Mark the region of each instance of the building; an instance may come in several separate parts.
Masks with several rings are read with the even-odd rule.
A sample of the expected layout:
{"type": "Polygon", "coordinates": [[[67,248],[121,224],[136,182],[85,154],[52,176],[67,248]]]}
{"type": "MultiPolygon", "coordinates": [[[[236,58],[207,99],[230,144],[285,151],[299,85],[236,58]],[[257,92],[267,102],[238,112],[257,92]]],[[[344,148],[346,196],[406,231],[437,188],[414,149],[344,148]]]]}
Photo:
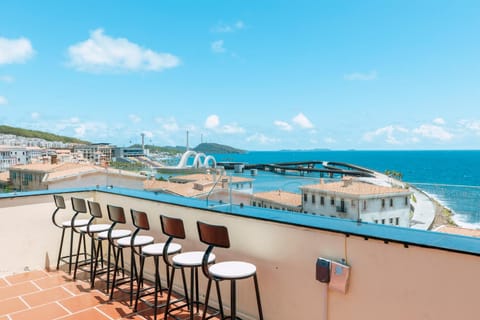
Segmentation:
{"type": "Polygon", "coordinates": [[[31,162],[41,158],[45,151],[44,149],[37,147],[24,147],[16,146],[2,145],[0,148],[0,171],[8,170],[9,167],[21,164],[27,164],[31,162]]]}
{"type": "Polygon", "coordinates": [[[82,145],[78,145],[74,147],[74,153],[80,152],[83,156],[83,158],[92,163],[99,164],[108,163],[112,161],[112,157],[113,151],[115,147],[107,143],[96,143],[98,144],[82,145]]]}
{"type": "Polygon", "coordinates": [[[291,211],[296,212],[302,212],[302,197],[300,194],[279,190],[273,191],[261,192],[253,194],[250,203],[251,206],[254,206],[279,210],[291,211]]]}
{"type": "Polygon", "coordinates": [[[408,227],[409,225],[411,191],[407,189],[382,186],[355,180],[351,178],[345,178],[340,182],[323,183],[322,179],[320,184],[304,186],[300,188],[302,191],[302,197],[303,211],[312,214],[343,218],[355,220],[408,227]]]}
{"type": "Polygon", "coordinates": [[[65,188],[83,187],[101,185],[110,185],[127,188],[136,189],[143,189],[143,184],[147,177],[142,175],[127,171],[110,168],[106,168],[90,164],[72,163],[50,163],[46,164],[42,163],[16,166],[10,168],[10,182],[14,190],[21,191],[26,191],[65,188]]]}
{"type": "Polygon", "coordinates": [[[141,147],[114,147],[112,151],[112,157],[115,162],[115,159],[122,158],[139,157],[148,156],[148,149],[144,149],[141,147]]]}
{"type": "Polygon", "coordinates": [[[148,191],[158,192],[202,199],[216,201],[220,201],[224,203],[243,204],[249,204],[251,195],[253,190],[253,179],[233,176],[227,176],[221,173],[219,174],[196,174],[184,175],[172,177],[167,181],[149,180],[144,182],[144,189],[148,191]]]}

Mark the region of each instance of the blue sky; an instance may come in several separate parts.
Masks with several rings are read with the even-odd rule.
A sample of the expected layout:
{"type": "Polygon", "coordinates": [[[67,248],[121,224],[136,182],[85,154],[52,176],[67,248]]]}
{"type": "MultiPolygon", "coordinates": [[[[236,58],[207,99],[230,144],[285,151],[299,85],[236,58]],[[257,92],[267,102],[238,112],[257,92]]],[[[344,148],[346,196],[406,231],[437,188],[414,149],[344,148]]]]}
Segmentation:
{"type": "Polygon", "coordinates": [[[140,133],[146,133],[146,143],[160,145],[184,145],[187,129],[193,146],[201,142],[215,142],[249,150],[306,149],[316,148],[377,150],[444,149],[480,149],[480,1],[280,1],[48,1],[18,1],[0,2],[0,123],[86,139],[92,142],[108,142],[122,146],[141,142],[140,133]]]}

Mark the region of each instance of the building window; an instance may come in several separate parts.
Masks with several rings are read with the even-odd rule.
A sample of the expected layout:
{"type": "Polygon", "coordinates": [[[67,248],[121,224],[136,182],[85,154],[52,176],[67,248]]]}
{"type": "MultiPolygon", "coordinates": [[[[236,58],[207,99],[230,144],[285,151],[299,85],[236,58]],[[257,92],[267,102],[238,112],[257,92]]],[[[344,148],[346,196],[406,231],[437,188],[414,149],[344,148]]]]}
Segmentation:
{"type": "Polygon", "coordinates": [[[320,203],[323,207],[324,203],[324,196],[321,196],[320,199],[320,203]]]}
{"type": "Polygon", "coordinates": [[[382,201],[382,203],[381,207],[384,208],[385,208],[385,199],[380,200],[382,201]]]}
{"type": "Polygon", "coordinates": [[[394,219],[393,218],[389,218],[389,224],[392,224],[393,226],[393,221],[394,219]]]}
{"type": "Polygon", "coordinates": [[[398,225],[399,225],[399,217],[396,217],[395,220],[395,224],[398,225]]]}
{"type": "Polygon", "coordinates": [[[253,201],[252,204],[254,206],[256,206],[256,201],[253,201]]]}
{"type": "Polygon", "coordinates": [[[393,207],[393,199],[394,198],[390,199],[390,207],[393,207]]]}
{"type": "Polygon", "coordinates": [[[307,193],[304,193],[304,202],[307,202],[307,193]]]}
{"type": "Polygon", "coordinates": [[[367,208],[367,202],[365,199],[363,202],[363,210],[366,210],[367,208]]]}
{"type": "Polygon", "coordinates": [[[406,207],[408,204],[408,197],[405,197],[405,203],[404,201],[406,207]]]}
{"type": "Polygon", "coordinates": [[[313,193],[311,197],[312,204],[315,204],[315,196],[313,193]]]}
{"type": "Polygon", "coordinates": [[[377,224],[378,224],[378,220],[376,219],[373,221],[377,224]]]}
{"type": "Polygon", "coordinates": [[[382,219],[381,222],[383,224],[385,224],[385,219],[382,219]]]}
{"type": "Polygon", "coordinates": [[[333,207],[335,205],[335,201],[334,197],[331,197],[330,202],[333,207]]]}

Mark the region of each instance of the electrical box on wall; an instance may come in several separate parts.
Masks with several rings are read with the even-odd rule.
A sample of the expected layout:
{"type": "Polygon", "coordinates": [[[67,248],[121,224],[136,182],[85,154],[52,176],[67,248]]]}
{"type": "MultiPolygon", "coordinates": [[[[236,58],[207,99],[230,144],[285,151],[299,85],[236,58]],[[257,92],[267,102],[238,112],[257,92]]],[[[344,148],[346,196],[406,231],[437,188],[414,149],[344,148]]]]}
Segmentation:
{"type": "Polygon", "coordinates": [[[350,273],[350,266],[346,265],[346,264],[334,261],[331,261],[329,289],[330,288],[345,294],[348,289],[350,273]]]}
{"type": "Polygon", "coordinates": [[[330,273],[331,275],[330,266],[330,260],[323,258],[318,258],[316,264],[316,280],[321,282],[324,283],[329,283],[330,281],[330,273]]]}

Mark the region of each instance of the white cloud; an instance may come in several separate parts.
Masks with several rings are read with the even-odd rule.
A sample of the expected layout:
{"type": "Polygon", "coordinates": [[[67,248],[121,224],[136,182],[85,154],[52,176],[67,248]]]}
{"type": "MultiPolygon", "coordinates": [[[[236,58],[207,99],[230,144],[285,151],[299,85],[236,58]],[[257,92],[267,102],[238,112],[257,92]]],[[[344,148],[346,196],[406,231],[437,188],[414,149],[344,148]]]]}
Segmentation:
{"type": "Polygon", "coordinates": [[[14,78],[12,76],[6,75],[1,75],[0,78],[0,82],[9,83],[10,83],[14,82],[14,78]]]}
{"type": "Polygon", "coordinates": [[[403,143],[395,136],[398,134],[408,134],[409,130],[400,126],[396,126],[390,125],[389,126],[383,127],[371,132],[368,132],[363,135],[364,140],[369,142],[373,141],[376,137],[385,137],[385,141],[389,144],[394,144],[394,145],[403,143]]]}
{"type": "Polygon", "coordinates": [[[178,123],[174,117],[169,117],[171,118],[159,118],[155,119],[156,122],[160,124],[163,130],[167,132],[177,132],[179,129],[178,123]]]}
{"type": "Polygon", "coordinates": [[[213,129],[219,126],[220,121],[218,116],[216,115],[209,115],[205,121],[205,128],[209,129],[213,129]]]}
{"type": "Polygon", "coordinates": [[[37,112],[32,112],[31,114],[31,118],[35,120],[39,118],[40,116],[41,115],[37,112]]]}
{"type": "Polygon", "coordinates": [[[7,105],[8,103],[8,101],[5,97],[1,96],[0,97],[0,105],[7,105]]]}
{"type": "Polygon", "coordinates": [[[214,131],[219,133],[230,134],[235,134],[244,133],[245,129],[237,125],[236,123],[228,124],[220,126],[220,118],[216,115],[211,115],[207,117],[207,118],[204,125],[206,129],[210,129],[214,131]]]}
{"type": "Polygon", "coordinates": [[[131,122],[136,123],[137,123],[141,122],[141,118],[137,115],[133,114],[131,114],[128,116],[131,121],[131,122]]]}
{"type": "Polygon", "coordinates": [[[433,121],[434,124],[440,125],[444,125],[446,123],[444,119],[439,117],[437,119],[436,117],[433,121]]]}
{"type": "Polygon", "coordinates": [[[344,75],[344,79],[350,81],[366,81],[375,80],[377,77],[377,72],[374,70],[367,73],[362,73],[356,72],[344,75]]]}
{"type": "Polygon", "coordinates": [[[23,63],[25,62],[33,56],[35,52],[31,44],[30,40],[25,38],[11,39],[0,37],[0,64],[23,63]]]}
{"type": "Polygon", "coordinates": [[[310,129],[314,127],[310,120],[302,113],[297,114],[292,120],[293,122],[301,127],[306,129],[310,129]]]}
{"type": "Polygon", "coordinates": [[[259,133],[255,133],[255,134],[248,137],[246,139],[247,142],[256,142],[262,144],[269,144],[277,142],[278,141],[274,138],[271,138],[266,136],[263,134],[259,133]]]}
{"type": "Polygon", "coordinates": [[[327,137],[323,139],[325,143],[330,144],[336,143],[336,140],[333,138],[331,137],[327,137]]]}
{"type": "Polygon", "coordinates": [[[214,27],[210,30],[213,32],[218,33],[228,33],[237,31],[241,30],[245,28],[245,25],[243,21],[239,20],[238,21],[234,23],[229,25],[230,24],[219,23],[214,27]]]}
{"type": "Polygon", "coordinates": [[[291,131],[293,129],[291,125],[288,123],[283,121],[277,120],[275,122],[274,120],[274,125],[278,127],[280,129],[286,131],[291,131]]]}
{"type": "Polygon", "coordinates": [[[90,33],[90,39],[73,45],[68,48],[68,54],[70,59],[69,64],[76,69],[80,71],[93,72],[116,71],[161,71],[165,69],[177,67],[180,63],[180,59],[172,54],[166,53],[156,52],[150,49],[144,48],[135,43],[131,42],[125,38],[113,38],[104,34],[103,29],[97,29],[90,33]]]}
{"type": "Polygon", "coordinates": [[[79,126],[75,128],[74,127],[75,136],[78,137],[84,137],[87,130],[86,125],[83,125],[83,124],[79,126]]]}
{"type": "Polygon", "coordinates": [[[478,135],[480,135],[480,120],[460,120],[459,122],[460,126],[465,128],[473,132],[478,135]]]}
{"type": "Polygon", "coordinates": [[[444,128],[439,126],[428,124],[424,124],[419,127],[413,130],[414,133],[426,138],[429,138],[443,141],[447,141],[453,139],[453,135],[444,128]]]}
{"type": "Polygon", "coordinates": [[[222,53],[226,52],[226,49],[224,47],[224,41],[222,40],[218,40],[211,43],[211,50],[215,53],[222,53]]]}
{"type": "Polygon", "coordinates": [[[144,134],[146,138],[153,138],[154,135],[153,132],[149,131],[143,131],[142,133],[144,134]]]}
{"type": "Polygon", "coordinates": [[[235,123],[231,124],[224,125],[222,126],[219,131],[222,133],[229,134],[235,134],[244,133],[245,131],[245,129],[239,126],[235,123]]]}

